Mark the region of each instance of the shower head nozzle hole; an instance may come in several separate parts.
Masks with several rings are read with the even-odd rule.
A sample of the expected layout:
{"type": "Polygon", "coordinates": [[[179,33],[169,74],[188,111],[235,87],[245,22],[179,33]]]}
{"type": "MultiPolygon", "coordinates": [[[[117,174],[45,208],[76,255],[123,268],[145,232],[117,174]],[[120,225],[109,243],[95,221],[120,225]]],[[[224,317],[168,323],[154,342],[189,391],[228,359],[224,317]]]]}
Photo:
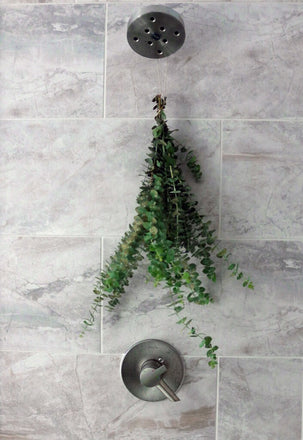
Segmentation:
{"type": "Polygon", "coordinates": [[[163,51],[161,50],[157,50],[157,52],[159,55],[163,55],[163,51]]]}
{"type": "Polygon", "coordinates": [[[150,32],[150,31],[147,27],[144,32],[147,34],[151,33],[150,32]]]}
{"type": "Polygon", "coordinates": [[[161,26],[160,29],[161,32],[165,32],[165,30],[166,30],[164,26],[161,26]]]}
{"type": "Polygon", "coordinates": [[[136,43],[137,41],[138,43],[139,39],[138,37],[134,37],[133,39],[136,43]]]}
{"type": "Polygon", "coordinates": [[[148,45],[151,46],[153,46],[153,42],[152,41],[148,41],[148,45]]]}
{"type": "Polygon", "coordinates": [[[176,36],[180,36],[180,32],[179,31],[175,31],[174,34],[176,36]]]}
{"type": "Polygon", "coordinates": [[[160,34],[156,33],[155,32],[152,36],[152,38],[156,41],[160,40],[161,36],[160,34]]]}
{"type": "Polygon", "coordinates": [[[151,22],[155,22],[156,20],[154,16],[151,16],[150,19],[151,22]]]}
{"type": "Polygon", "coordinates": [[[162,41],[165,45],[166,43],[167,45],[168,41],[167,39],[163,39],[162,41]]]}

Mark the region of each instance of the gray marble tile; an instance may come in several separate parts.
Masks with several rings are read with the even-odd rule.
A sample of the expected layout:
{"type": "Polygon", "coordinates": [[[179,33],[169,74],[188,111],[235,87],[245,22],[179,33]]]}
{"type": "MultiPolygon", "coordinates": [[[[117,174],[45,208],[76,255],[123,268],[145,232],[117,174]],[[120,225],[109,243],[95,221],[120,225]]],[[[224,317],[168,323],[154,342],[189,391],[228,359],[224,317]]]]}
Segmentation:
{"type": "Polygon", "coordinates": [[[4,186],[1,191],[2,223],[2,232],[19,234],[98,235],[123,232],[131,220],[135,204],[135,198],[140,182],[139,173],[143,171],[144,157],[149,140],[151,122],[133,121],[129,123],[122,121],[89,120],[75,121],[8,121],[2,122],[1,134],[4,163],[1,170],[4,186]]]}
{"type": "Polygon", "coordinates": [[[226,263],[222,261],[221,274],[221,290],[215,291],[215,302],[208,311],[208,317],[204,314],[202,319],[208,327],[209,331],[220,347],[222,355],[279,356],[303,356],[303,300],[302,296],[303,274],[303,242],[267,241],[227,242],[223,240],[222,247],[227,247],[232,254],[231,261],[238,263],[242,271],[254,281],[255,290],[244,289],[241,283],[230,276],[226,263]]]}
{"type": "Polygon", "coordinates": [[[105,5],[37,5],[1,6],[2,17],[1,28],[2,49],[1,54],[1,81],[2,87],[0,111],[0,117],[5,118],[69,117],[76,116],[94,117],[103,115],[103,73],[105,5]]]}
{"type": "Polygon", "coordinates": [[[100,356],[82,355],[74,356],[37,353],[8,353],[2,352],[0,360],[1,372],[0,383],[3,405],[1,412],[1,423],[0,433],[7,440],[72,440],[94,439],[107,440],[139,440],[180,440],[186,438],[193,440],[215,440],[216,373],[205,366],[201,359],[186,359],[186,379],[179,393],[180,402],[172,403],[166,400],[161,402],[146,402],[138,400],[127,391],[122,382],[119,372],[120,356],[100,356]]]}
{"type": "Polygon", "coordinates": [[[107,79],[107,116],[151,116],[150,97],[160,92],[168,96],[168,115],[180,117],[223,118],[274,118],[303,116],[302,109],[303,88],[301,78],[303,60],[300,56],[302,44],[301,17],[303,10],[303,4],[261,3],[198,3],[179,4],[174,7],[184,18],[187,36],[183,47],[171,57],[160,60],[155,60],[141,57],[131,50],[126,39],[127,20],[135,7],[135,3],[109,4],[107,79]],[[117,94],[117,83],[120,88],[117,94]]]}
{"type": "Polygon", "coordinates": [[[301,440],[301,419],[302,360],[286,359],[222,359],[220,363],[220,382],[218,428],[218,440],[262,440],[266,439],[283,440],[301,440]]]}
{"type": "Polygon", "coordinates": [[[92,288],[100,266],[100,241],[95,238],[6,238],[2,236],[0,240],[1,244],[0,251],[1,270],[0,293],[0,345],[1,349],[16,350],[31,350],[64,352],[83,351],[100,352],[100,316],[96,318],[96,324],[92,331],[83,339],[79,337],[83,320],[87,317],[90,298],[93,300],[92,288]]]}
{"type": "MultiPolygon", "coordinates": [[[[204,279],[204,283],[216,302],[207,306],[189,305],[184,312],[185,316],[193,318],[192,324],[198,327],[200,331],[212,336],[215,344],[219,346],[219,355],[282,356],[302,356],[303,326],[302,328],[303,302],[301,293],[303,281],[303,244],[292,242],[265,242],[221,242],[222,248],[226,246],[232,254],[232,260],[239,263],[241,270],[252,278],[255,285],[255,291],[242,288],[242,283],[231,277],[226,265],[218,261],[218,280],[216,284],[204,279]]],[[[137,341],[139,333],[142,338],[154,338],[165,339],[178,347],[185,355],[200,355],[205,353],[199,348],[197,340],[188,336],[176,323],[176,318],[166,306],[171,301],[165,291],[159,285],[156,289],[152,283],[146,283],[148,263],[141,264],[131,280],[119,307],[112,312],[104,311],[103,334],[103,352],[116,353],[124,352],[129,344],[137,341]]],[[[104,262],[113,252],[118,239],[108,238],[104,240],[104,262]]]]}
{"type": "MultiPolygon", "coordinates": [[[[122,234],[132,221],[146,156],[151,140],[151,130],[154,120],[95,120],[69,121],[65,120],[33,121],[1,121],[0,138],[3,162],[0,170],[3,182],[0,192],[1,203],[2,233],[27,234],[84,235],[103,235],[122,234]]],[[[204,175],[201,183],[197,184],[189,179],[204,212],[217,224],[218,220],[220,141],[219,122],[187,121],[170,121],[170,127],[180,129],[175,135],[179,142],[183,142],[194,149],[201,163],[204,175]]]]}
{"type": "Polygon", "coordinates": [[[301,202],[303,185],[303,156],[302,152],[303,132],[303,122],[238,122],[224,122],[223,143],[222,210],[222,238],[242,237],[247,238],[278,238],[303,237],[303,206],[301,202]]]}

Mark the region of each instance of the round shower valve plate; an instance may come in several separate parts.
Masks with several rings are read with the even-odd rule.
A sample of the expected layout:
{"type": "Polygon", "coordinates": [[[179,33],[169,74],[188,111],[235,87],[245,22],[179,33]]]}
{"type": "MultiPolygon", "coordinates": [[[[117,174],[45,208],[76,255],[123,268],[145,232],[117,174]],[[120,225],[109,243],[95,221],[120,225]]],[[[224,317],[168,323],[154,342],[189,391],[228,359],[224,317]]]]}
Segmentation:
{"type": "Polygon", "coordinates": [[[135,11],[130,18],[128,24],[127,36],[128,42],[132,49],[139,54],[145,57],[152,58],[161,58],[169,56],[178,50],[183,44],[185,40],[185,31],[183,19],[175,10],[164,6],[147,6],[135,11]]]}
{"type": "Polygon", "coordinates": [[[156,386],[150,387],[143,385],[140,379],[140,374],[142,374],[142,369],[148,362],[153,362],[165,365],[167,371],[164,376],[165,381],[171,389],[175,392],[179,390],[183,382],[184,376],[184,366],[180,355],[174,347],[164,341],[155,339],[148,339],[139,342],[133,345],[124,356],[121,363],[121,373],[122,379],[126,387],[133,395],[142,400],[149,401],[157,401],[164,400],[166,397],[156,386]]]}

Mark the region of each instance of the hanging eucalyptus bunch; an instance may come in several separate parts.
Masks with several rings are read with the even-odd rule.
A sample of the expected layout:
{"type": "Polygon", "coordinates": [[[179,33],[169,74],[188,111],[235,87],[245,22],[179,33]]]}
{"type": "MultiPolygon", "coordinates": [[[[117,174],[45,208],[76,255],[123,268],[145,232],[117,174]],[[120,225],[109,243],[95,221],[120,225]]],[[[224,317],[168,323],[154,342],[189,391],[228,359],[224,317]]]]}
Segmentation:
{"type": "Polygon", "coordinates": [[[225,249],[217,249],[220,243],[215,236],[210,221],[205,221],[205,217],[199,212],[190,187],[182,177],[181,165],[184,161],[197,181],[201,179],[201,169],[193,152],[177,143],[167,125],[165,111],[166,99],[158,95],[154,98],[156,114],[156,125],[152,127],[153,138],[146,160],[145,176],[137,200],[136,214],[132,224],[122,238],[117,248],[98,277],[94,290],[95,297],[89,313],[90,317],[84,321],[84,326],[81,335],[94,324],[95,314],[103,304],[109,310],[113,310],[119,303],[129,281],[141,260],[146,256],[148,260],[148,277],[154,281],[154,285],[168,289],[171,299],[168,307],[177,315],[177,323],[187,329],[190,337],[198,338],[200,347],[206,347],[209,367],[215,368],[217,361],[216,352],[218,347],[212,343],[212,338],[200,332],[192,323],[192,319],[184,313],[186,302],[195,304],[199,306],[211,303],[213,299],[202,282],[203,277],[199,276],[199,271],[216,283],[216,269],[213,259],[213,255],[226,261],[231,275],[242,281],[243,287],[254,289],[252,281],[239,270],[238,264],[230,263],[230,253],[225,249]],[[193,260],[199,262],[198,266],[193,260]]]}

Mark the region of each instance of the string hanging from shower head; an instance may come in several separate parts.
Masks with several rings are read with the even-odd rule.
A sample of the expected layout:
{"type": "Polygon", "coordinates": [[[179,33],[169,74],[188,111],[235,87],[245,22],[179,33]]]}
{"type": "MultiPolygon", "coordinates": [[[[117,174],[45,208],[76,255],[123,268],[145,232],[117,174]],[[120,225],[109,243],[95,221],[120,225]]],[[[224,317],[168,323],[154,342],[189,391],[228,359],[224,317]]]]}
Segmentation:
{"type": "Polygon", "coordinates": [[[131,16],[128,23],[127,34],[127,40],[132,49],[140,55],[149,58],[154,58],[159,59],[164,58],[176,52],[183,44],[185,40],[185,29],[183,20],[180,14],[171,8],[159,4],[154,6],[146,6],[136,10],[131,16]]]}

